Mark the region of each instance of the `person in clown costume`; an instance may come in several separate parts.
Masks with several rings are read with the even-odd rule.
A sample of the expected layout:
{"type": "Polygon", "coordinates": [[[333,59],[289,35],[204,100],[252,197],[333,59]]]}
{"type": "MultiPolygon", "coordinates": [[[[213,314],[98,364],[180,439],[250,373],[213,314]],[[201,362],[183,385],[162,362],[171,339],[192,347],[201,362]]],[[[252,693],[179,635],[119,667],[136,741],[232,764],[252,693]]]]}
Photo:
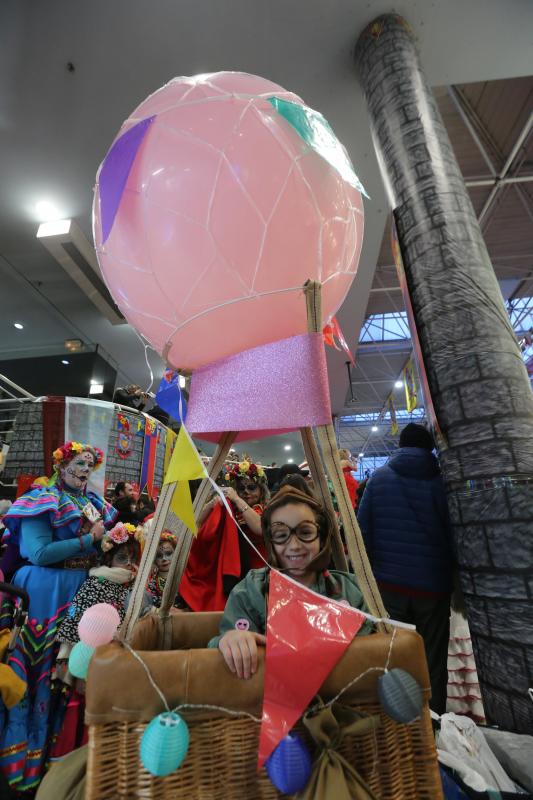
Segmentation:
{"type": "MultiPolygon", "coordinates": [[[[13,584],[26,590],[30,599],[29,614],[9,663],[29,687],[22,701],[10,711],[0,707],[0,768],[12,787],[21,792],[31,794],[44,773],[50,747],[59,725],[51,678],[59,647],[56,634],[74,596],[87,577],[88,570],[97,564],[99,542],[116,519],[117,513],[103,498],[87,489],[87,483],[91,473],[103,462],[103,451],[88,444],[70,441],[53,452],[54,475],[47,485],[35,486],[14,503],[3,521],[9,532],[8,561],[18,566],[11,577],[13,584]]],[[[9,627],[9,609],[4,602],[0,627],[9,627]]]]}

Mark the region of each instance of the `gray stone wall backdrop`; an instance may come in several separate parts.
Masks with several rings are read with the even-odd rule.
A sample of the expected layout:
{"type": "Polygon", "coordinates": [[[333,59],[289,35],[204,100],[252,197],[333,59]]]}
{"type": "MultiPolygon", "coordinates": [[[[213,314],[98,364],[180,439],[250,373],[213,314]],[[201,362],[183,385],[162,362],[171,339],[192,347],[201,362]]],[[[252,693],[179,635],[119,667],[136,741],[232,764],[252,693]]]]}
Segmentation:
{"type": "MultiPolygon", "coordinates": [[[[2,478],[5,483],[15,481],[20,474],[44,475],[44,462],[42,424],[42,404],[38,401],[34,403],[22,405],[16,417],[13,437],[2,478]]],[[[131,434],[131,454],[125,460],[117,453],[118,433],[117,410],[115,406],[115,413],[111,429],[107,451],[106,470],[106,479],[112,484],[121,480],[139,483],[144,443],[144,418],[140,415],[124,410],[119,411],[129,420],[131,434]],[[137,432],[138,420],[143,420],[142,430],[137,432]]],[[[166,427],[157,422],[162,432],[157,446],[154,485],[160,488],[162,484],[166,436],[166,427]]]]}
{"type": "Polygon", "coordinates": [[[44,466],[42,424],[42,406],[40,402],[22,404],[16,416],[14,427],[14,432],[2,477],[3,482],[14,482],[20,474],[43,475],[44,466]]]}
{"type": "Polygon", "coordinates": [[[378,18],[360,36],[356,49],[356,62],[369,109],[374,139],[393,206],[409,291],[435,411],[442,434],[440,457],[447,490],[458,560],[487,720],[517,732],[533,731],[533,704],[526,692],[533,684],[533,397],[517,341],[511,327],[488,253],[439,111],[419,63],[412,33],[404,20],[394,14],[378,18]]]}

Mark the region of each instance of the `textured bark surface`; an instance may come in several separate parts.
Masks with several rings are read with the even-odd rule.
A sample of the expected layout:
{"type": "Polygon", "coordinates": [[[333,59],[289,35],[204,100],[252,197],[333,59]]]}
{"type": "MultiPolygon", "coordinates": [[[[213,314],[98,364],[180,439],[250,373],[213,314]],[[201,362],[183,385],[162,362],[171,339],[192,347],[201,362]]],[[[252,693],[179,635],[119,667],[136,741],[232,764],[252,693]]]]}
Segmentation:
{"type": "Polygon", "coordinates": [[[403,19],[393,14],[377,18],[360,36],[356,49],[356,63],[368,105],[375,143],[395,217],[416,324],[437,419],[444,437],[439,456],[446,484],[461,577],[486,713],[489,721],[522,733],[533,729],[533,704],[526,693],[533,680],[533,397],[517,341],[511,327],[489,256],[436,102],[422,72],[411,31],[403,19]]]}

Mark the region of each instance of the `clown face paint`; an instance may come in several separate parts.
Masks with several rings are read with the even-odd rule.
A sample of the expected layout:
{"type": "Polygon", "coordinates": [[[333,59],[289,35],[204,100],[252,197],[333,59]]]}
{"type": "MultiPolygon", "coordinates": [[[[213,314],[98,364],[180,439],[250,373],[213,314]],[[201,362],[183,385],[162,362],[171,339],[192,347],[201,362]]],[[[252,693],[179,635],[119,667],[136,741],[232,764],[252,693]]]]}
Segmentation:
{"type": "Polygon", "coordinates": [[[163,542],[158,546],[155,563],[159,574],[164,576],[168,573],[174,551],[174,548],[172,544],[168,542],[163,542]]]}
{"type": "Polygon", "coordinates": [[[76,491],[85,491],[89,476],[95,464],[93,455],[87,451],[76,455],[65,466],[60,468],[60,475],[65,485],[69,488],[76,491]]]}

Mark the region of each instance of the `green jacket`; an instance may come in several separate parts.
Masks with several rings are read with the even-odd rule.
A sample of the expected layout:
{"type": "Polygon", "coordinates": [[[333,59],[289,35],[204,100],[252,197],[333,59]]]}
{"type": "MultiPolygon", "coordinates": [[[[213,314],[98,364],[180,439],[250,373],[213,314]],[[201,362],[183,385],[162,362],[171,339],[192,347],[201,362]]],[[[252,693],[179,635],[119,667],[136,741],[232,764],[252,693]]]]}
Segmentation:
{"type": "MultiPolygon", "coordinates": [[[[268,587],[268,568],[250,570],[246,576],[231,592],[228,598],[220,626],[220,634],[209,641],[208,647],[217,648],[221,637],[230,630],[235,630],[237,621],[243,621],[243,629],[263,634],[266,630],[266,595],[268,587]]],[[[368,612],[367,608],[360,590],[353,575],[344,572],[331,570],[330,574],[335,580],[339,587],[339,592],[331,599],[340,600],[346,600],[352,607],[368,612]]],[[[322,595],[328,596],[326,578],[320,573],[317,584],[309,588],[322,595]]],[[[367,634],[373,632],[373,624],[367,620],[360,629],[359,634],[367,634]]]]}

